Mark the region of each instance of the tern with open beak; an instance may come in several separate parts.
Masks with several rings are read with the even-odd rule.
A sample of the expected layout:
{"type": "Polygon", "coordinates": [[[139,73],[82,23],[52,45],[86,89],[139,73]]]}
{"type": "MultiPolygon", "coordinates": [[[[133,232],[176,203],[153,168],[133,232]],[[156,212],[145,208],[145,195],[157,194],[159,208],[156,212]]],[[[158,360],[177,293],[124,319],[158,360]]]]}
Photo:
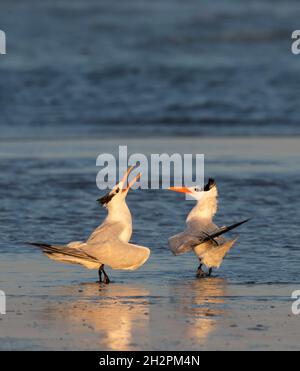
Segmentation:
{"type": "Polygon", "coordinates": [[[142,266],[148,259],[150,255],[150,249],[129,243],[132,235],[132,218],[131,213],[126,203],[126,198],[129,191],[139,178],[140,174],[127,186],[129,176],[134,167],[131,167],[127,172],[121,182],[114,187],[111,192],[97,201],[108,210],[108,215],[105,220],[92,234],[86,242],[72,242],[66,245],[51,245],[40,243],[28,243],[31,245],[41,248],[47,257],[58,262],[81,265],[88,269],[97,269],[99,273],[99,282],[111,283],[104,269],[105,265],[117,270],[135,270],[142,266]]]}
{"type": "Polygon", "coordinates": [[[216,183],[213,179],[209,179],[208,184],[202,189],[191,187],[171,187],[170,190],[182,193],[187,194],[197,201],[196,205],[187,217],[187,227],[184,232],[170,238],[169,243],[170,248],[174,255],[180,255],[193,250],[199,259],[200,263],[197,273],[198,278],[210,276],[213,268],[219,268],[221,265],[225,256],[237,241],[237,239],[227,240],[220,236],[230,231],[247,222],[249,219],[231,226],[219,228],[213,223],[213,219],[217,211],[217,202],[218,192],[216,183]],[[205,273],[202,269],[204,264],[208,269],[208,273],[205,273]]]}

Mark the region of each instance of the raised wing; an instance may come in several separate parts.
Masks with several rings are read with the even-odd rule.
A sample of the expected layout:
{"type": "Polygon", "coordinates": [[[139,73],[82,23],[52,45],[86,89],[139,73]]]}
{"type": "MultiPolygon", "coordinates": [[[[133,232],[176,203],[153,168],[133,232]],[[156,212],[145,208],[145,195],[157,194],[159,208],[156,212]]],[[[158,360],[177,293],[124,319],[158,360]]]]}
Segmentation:
{"type": "Polygon", "coordinates": [[[232,225],[228,227],[226,226],[223,227],[218,229],[214,232],[210,234],[205,234],[204,239],[203,236],[203,232],[201,238],[199,235],[199,239],[198,243],[205,243],[210,241],[214,241],[217,238],[235,229],[251,220],[252,219],[248,219],[243,221],[232,225]]]}
{"type": "Polygon", "coordinates": [[[192,251],[194,246],[198,244],[199,244],[199,239],[196,237],[191,236],[185,233],[181,233],[170,238],[169,241],[169,245],[170,249],[174,255],[181,255],[189,252],[192,251]]]}
{"type": "Polygon", "coordinates": [[[169,245],[170,249],[174,255],[181,255],[191,251],[198,245],[206,240],[209,235],[217,231],[220,228],[213,223],[203,223],[203,221],[194,221],[193,223],[189,223],[187,228],[185,232],[178,234],[174,236],[169,239],[169,245]]]}

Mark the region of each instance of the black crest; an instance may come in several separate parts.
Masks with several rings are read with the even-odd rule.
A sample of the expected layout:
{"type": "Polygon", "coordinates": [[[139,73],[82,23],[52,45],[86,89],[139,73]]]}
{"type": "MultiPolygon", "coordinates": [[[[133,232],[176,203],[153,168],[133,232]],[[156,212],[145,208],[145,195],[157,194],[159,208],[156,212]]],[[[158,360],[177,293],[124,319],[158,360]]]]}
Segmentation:
{"type": "Polygon", "coordinates": [[[209,177],[208,184],[204,187],[204,191],[207,192],[214,188],[215,186],[216,188],[216,183],[214,179],[210,178],[209,177]]]}
{"type": "Polygon", "coordinates": [[[115,195],[116,194],[111,193],[109,194],[108,194],[105,196],[99,199],[98,198],[98,202],[103,206],[106,205],[112,200],[115,195]]]}

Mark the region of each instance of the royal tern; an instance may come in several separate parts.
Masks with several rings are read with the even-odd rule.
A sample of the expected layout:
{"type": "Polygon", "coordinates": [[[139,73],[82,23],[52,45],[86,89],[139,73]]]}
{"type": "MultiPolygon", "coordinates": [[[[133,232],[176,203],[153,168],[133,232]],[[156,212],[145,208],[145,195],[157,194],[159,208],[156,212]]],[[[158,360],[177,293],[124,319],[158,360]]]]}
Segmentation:
{"type": "Polygon", "coordinates": [[[41,248],[46,255],[51,259],[59,262],[73,264],[79,264],[88,269],[97,269],[99,274],[99,281],[102,282],[102,273],[104,277],[103,282],[106,284],[111,283],[104,269],[105,265],[117,270],[136,270],[146,262],[150,255],[150,249],[129,243],[132,235],[132,218],[131,213],[126,203],[126,197],[130,189],[140,177],[140,174],[127,186],[128,182],[128,178],[133,168],[132,166],[127,172],[121,182],[116,185],[107,195],[99,199],[98,202],[109,211],[105,220],[91,235],[86,242],[72,242],[66,245],[51,245],[40,243],[28,243],[31,245],[41,248]]]}
{"type": "Polygon", "coordinates": [[[184,232],[174,236],[169,239],[169,246],[174,255],[180,255],[187,252],[192,251],[196,254],[200,262],[197,272],[197,277],[203,277],[210,276],[213,268],[219,268],[221,265],[225,256],[237,241],[237,239],[227,240],[220,236],[247,222],[249,219],[231,226],[219,228],[213,223],[213,219],[217,211],[218,201],[217,203],[218,192],[216,182],[210,178],[207,185],[202,189],[191,187],[172,187],[168,189],[173,191],[188,194],[198,202],[188,216],[186,221],[187,227],[184,232]],[[207,274],[201,269],[204,264],[209,269],[207,274]]]}

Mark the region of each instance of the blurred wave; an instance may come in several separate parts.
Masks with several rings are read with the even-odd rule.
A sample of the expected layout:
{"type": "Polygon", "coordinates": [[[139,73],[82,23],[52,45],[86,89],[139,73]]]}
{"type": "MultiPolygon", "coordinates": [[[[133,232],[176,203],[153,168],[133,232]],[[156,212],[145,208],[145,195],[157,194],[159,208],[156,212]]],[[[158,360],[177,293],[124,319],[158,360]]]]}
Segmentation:
{"type": "Polygon", "coordinates": [[[7,32],[8,54],[0,59],[1,88],[0,93],[1,119],[1,138],[90,136],[141,135],[300,135],[299,120],[300,108],[298,102],[300,85],[299,59],[290,52],[292,30],[299,28],[298,16],[300,6],[298,1],[280,1],[256,0],[246,3],[242,0],[228,1],[189,0],[184,2],[169,0],[152,1],[140,0],[116,1],[76,0],[71,2],[27,0],[22,2],[3,0],[1,4],[0,25],[7,32]]]}

